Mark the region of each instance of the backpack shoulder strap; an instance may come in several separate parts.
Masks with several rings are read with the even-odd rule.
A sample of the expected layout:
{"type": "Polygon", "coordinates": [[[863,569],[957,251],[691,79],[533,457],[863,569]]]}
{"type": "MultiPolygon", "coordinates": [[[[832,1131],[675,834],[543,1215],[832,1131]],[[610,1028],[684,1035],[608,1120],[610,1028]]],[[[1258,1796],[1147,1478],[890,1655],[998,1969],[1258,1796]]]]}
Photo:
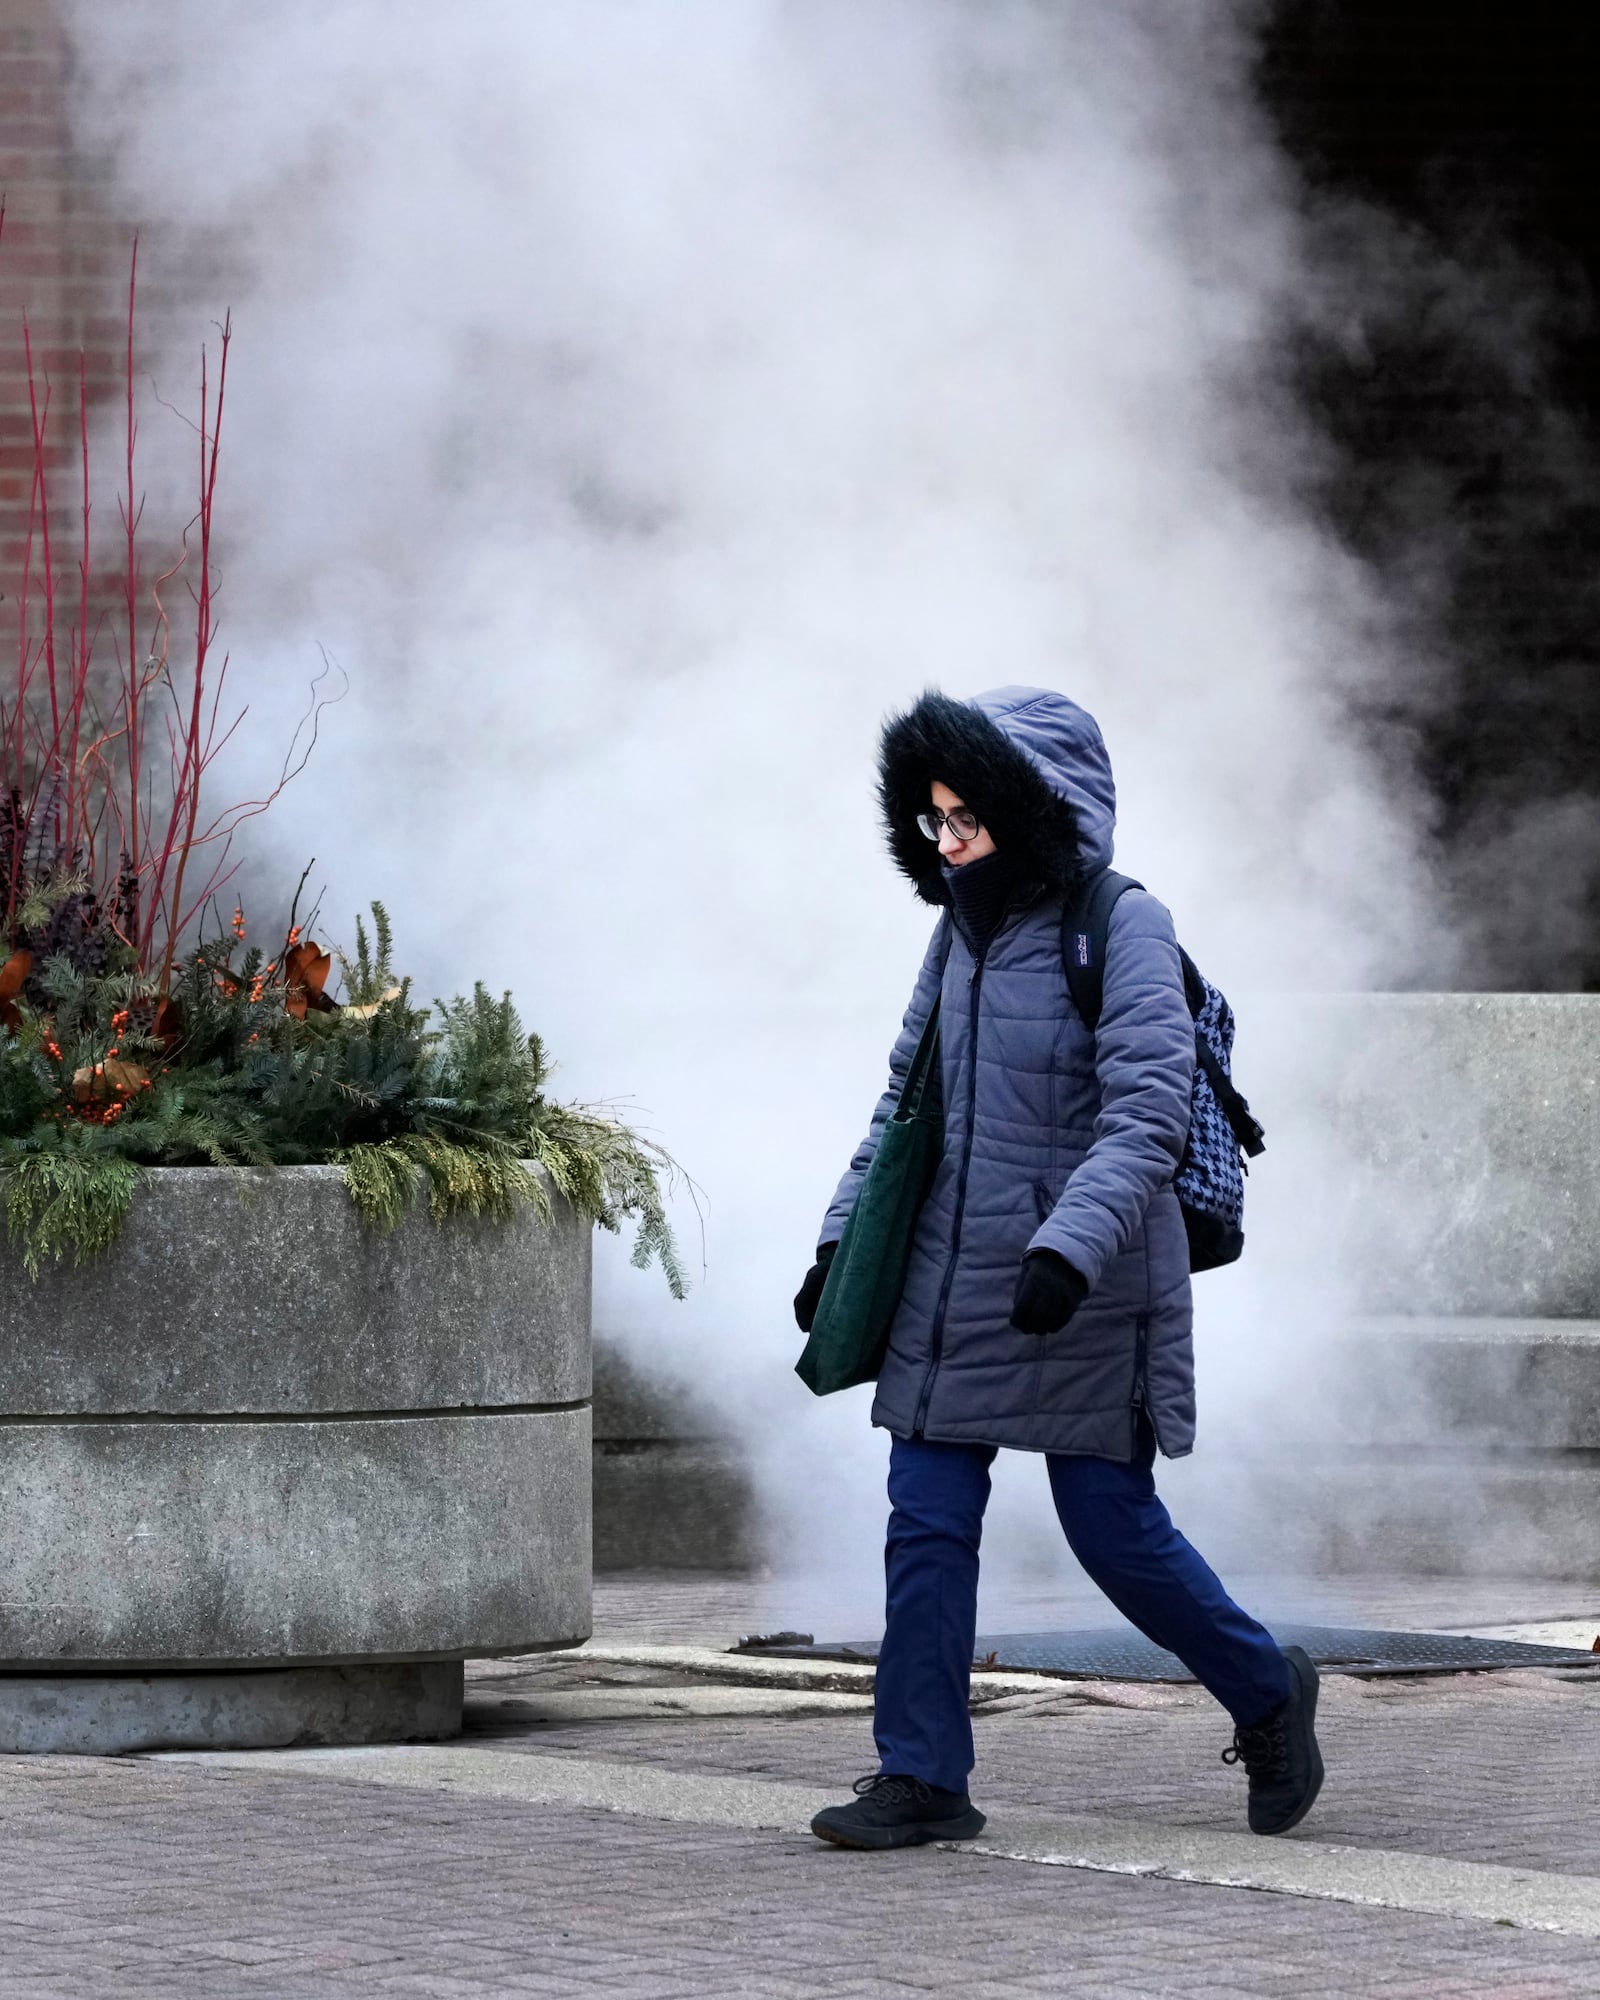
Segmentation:
{"type": "Polygon", "coordinates": [[[1063,909],[1061,939],[1062,957],[1069,990],[1078,1013],[1092,1033],[1096,1028],[1101,1014],[1107,939],[1112,913],[1119,898],[1130,889],[1140,889],[1144,886],[1133,878],[1108,869],[1089,879],[1076,897],[1068,900],[1063,909]]]}

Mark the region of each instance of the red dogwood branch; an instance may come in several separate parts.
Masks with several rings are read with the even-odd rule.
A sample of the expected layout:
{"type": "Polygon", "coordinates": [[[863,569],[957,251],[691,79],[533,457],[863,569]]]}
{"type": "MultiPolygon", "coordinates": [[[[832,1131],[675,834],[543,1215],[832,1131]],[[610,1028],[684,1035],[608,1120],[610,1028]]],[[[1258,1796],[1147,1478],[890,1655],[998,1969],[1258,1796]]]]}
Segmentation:
{"type": "Polygon", "coordinates": [[[38,361],[26,317],[20,340],[28,392],[30,488],[21,573],[16,583],[17,659],[11,699],[0,698],[0,814],[10,813],[9,874],[0,884],[0,945],[6,942],[39,857],[83,880],[101,913],[117,911],[117,931],[164,995],[188,928],[238,866],[229,856],[239,826],[267,809],[303,768],[316,741],[326,669],[313,679],[309,713],[297,728],[276,783],[264,796],[219,808],[204,799],[207,775],[249,712],[222,713],[229,661],[217,658],[216,505],[233,325],[223,321],[216,366],[203,348],[199,391],[197,511],[181,537],[181,551],[146,584],[143,501],[137,478],[136,354],[138,241],[130,259],[124,360],[119,579],[95,569],[90,387],[86,358],[79,356],[73,444],[58,447],[52,429],[53,386],[38,361]],[[58,553],[56,482],[76,457],[77,590],[64,593],[58,553]],[[192,617],[177,666],[167,587],[186,573],[192,617]],[[100,595],[117,604],[114,673],[97,656],[110,619],[95,606],[100,595]],[[166,736],[166,764],[151,755],[151,726],[166,736]],[[141,642],[141,620],[149,611],[149,638],[141,642]]]}

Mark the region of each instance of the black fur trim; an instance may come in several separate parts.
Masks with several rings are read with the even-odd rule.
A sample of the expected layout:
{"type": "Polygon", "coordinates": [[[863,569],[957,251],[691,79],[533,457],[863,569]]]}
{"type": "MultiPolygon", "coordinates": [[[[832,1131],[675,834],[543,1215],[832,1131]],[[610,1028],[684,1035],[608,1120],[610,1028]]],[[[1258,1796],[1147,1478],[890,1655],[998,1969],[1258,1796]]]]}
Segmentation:
{"type": "Polygon", "coordinates": [[[940,906],[948,901],[937,846],[917,828],[917,816],[929,808],[932,781],[945,783],[976,813],[1001,850],[1014,858],[1020,885],[1029,890],[1071,893],[1083,879],[1080,825],[1071,803],[1057,792],[999,726],[975,706],[930,689],[908,712],[890,718],[884,728],[880,753],[879,799],[891,854],[924,901],[940,906]]]}

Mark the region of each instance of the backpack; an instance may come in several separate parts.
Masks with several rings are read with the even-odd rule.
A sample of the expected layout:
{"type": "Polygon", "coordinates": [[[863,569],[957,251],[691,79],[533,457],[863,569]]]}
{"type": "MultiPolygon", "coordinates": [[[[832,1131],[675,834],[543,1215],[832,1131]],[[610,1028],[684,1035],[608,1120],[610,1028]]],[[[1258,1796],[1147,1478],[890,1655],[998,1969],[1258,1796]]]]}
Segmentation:
{"type": "MultiPolygon", "coordinates": [[[[1231,1057],[1236,1023],[1230,1005],[1180,948],[1186,997],[1195,1028],[1197,1057],[1188,1136],[1175,1184],[1188,1236],[1191,1271],[1198,1272],[1231,1264],[1243,1251],[1244,1154],[1254,1159],[1265,1150],[1264,1131],[1231,1081],[1231,1057]]],[[[1106,944],[1112,912],[1121,894],[1144,885],[1107,869],[1087,883],[1079,899],[1063,910],[1062,961],[1074,1004],[1091,1033],[1097,1028],[1102,1004],[1106,944]]]]}

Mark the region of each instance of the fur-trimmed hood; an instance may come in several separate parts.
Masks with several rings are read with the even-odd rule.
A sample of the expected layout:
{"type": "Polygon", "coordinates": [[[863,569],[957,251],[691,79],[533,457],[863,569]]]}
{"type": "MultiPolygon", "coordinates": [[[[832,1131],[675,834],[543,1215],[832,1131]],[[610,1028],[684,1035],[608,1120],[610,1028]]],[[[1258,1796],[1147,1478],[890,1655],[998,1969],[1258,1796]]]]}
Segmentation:
{"type": "Polygon", "coordinates": [[[891,854],[925,901],[938,905],[948,901],[938,851],[916,825],[917,816],[928,809],[931,782],[942,781],[976,812],[1001,850],[1021,859],[1021,878],[1038,889],[1068,894],[1082,878],[1111,864],[1115,818],[1115,785],[1105,744],[1094,718],[1065,696],[1049,690],[1012,686],[962,702],[931,689],[908,711],[887,721],[880,751],[880,801],[891,854]]]}

